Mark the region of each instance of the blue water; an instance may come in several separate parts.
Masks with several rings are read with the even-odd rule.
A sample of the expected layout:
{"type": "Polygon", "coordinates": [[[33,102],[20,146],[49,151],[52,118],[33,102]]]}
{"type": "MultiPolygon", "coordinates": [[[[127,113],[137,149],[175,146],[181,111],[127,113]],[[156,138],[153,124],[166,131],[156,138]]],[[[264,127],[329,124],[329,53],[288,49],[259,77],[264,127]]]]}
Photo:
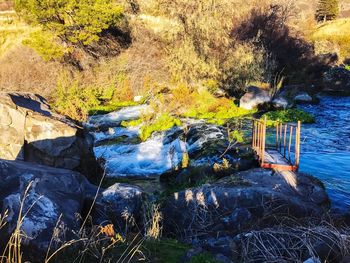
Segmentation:
{"type": "Polygon", "coordinates": [[[316,124],[303,125],[301,139],[301,162],[300,171],[311,174],[318,178],[325,184],[332,203],[333,207],[345,211],[350,209],[350,97],[321,96],[321,101],[319,105],[303,106],[303,109],[313,114],[316,118],[316,124]]]}

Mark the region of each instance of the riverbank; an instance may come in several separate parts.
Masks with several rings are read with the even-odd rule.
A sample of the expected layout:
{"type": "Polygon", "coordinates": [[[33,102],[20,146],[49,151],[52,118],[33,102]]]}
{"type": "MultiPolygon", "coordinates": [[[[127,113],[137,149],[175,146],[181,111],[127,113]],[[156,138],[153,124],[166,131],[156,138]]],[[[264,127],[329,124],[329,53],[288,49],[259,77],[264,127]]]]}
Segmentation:
{"type": "MultiPolygon", "coordinates": [[[[80,127],[71,125],[64,117],[52,113],[43,100],[31,95],[12,94],[6,103],[1,104],[2,111],[1,126],[4,135],[12,132],[12,140],[23,144],[23,161],[0,161],[0,173],[4,182],[1,186],[2,211],[8,211],[3,216],[1,247],[21,240],[24,259],[41,262],[47,253],[54,261],[60,258],[84,258],[93,263],[94,255],[105,260],[137,261],[146,255],[149,262],[202,262],[203,258],[212,262],[226,262],[270,260],[279,256],[280,251],[286,251],[285,259],[304,261],[316,255],[323,259],[341,259],[347,255],[348,233],[343,227],[346,219],[340,217],[329,219],[329,201],[323,184],[314,177],[301,173],[297,174],[296,183],[292,185],[280,174],[259,168],[249,145],[249,127],[243,122],[234,121],[227,127],[209,123],[204,120],[180,120],[185,125],[154,132],[148,139],[142,140],[139,126],[128,127],[120,126],[125,121],[137,120],[146,106],[133,106],[107,115],[93,116],[87,124],[90,136],[80,127]],[[72,151],[78,145],[85,147],[85,152],[95,153],[97,162],[103,167],[104,173],[100,174],[89,169],[89,179],[95,181],[96,185],[91,184],[83,175],[63,168],[74,163],[72,169],[80,170],[80,164],[84,166],[86,156],[80,156],[79,164],[64,159],[64,154],[72,151]],[[291,240],[272,252],[256,245],[260,242],[268,244],[270,239],[279,240],[282,236],[291,240]],[[13,125],[20,125],[21,115],[25,124],[23,134],[15,132],[13,125]],[[300,253],[296,253],[292,248],[297,242],[303,242],[300,253]],[[45,132],[38,129],[41,120],[46,120],[45,132]],[[34,139],[30,145],[23,143],[35,135],[41,140],[34,139]],[[57,154],[56,144],[68,147],[57,154]],[[171,260],[161,250],[177,255],[171,260]],[[326,240],[321,232],[327,232],[332,238],[326,240]],[[52,233],[56,233],[55,244],[51,243],[52,233]],[[311,230],[312,235],[304,235],[306,229],[311,230]],[[331,243],[331,251],[323,246],[331,243]],[[53,251],[63,248],[56,256],[53,251]],[[18,231],[23,231],[27,237],[21,236],[18,231]],[[85,144],[80,141],[85,133],[85,144]],[[57,136],[50,138],[54,130],[57,136]]],[[[3,152],[17,151],[4,140],[3,152]]]]}

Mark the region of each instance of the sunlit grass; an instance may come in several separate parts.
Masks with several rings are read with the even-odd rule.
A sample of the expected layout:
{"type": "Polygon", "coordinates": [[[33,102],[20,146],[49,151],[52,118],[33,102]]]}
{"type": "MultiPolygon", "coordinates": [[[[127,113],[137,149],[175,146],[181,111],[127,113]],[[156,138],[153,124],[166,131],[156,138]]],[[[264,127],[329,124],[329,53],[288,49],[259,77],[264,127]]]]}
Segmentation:
{"type": "Polygon", "coordinates": [[[333,45],[330,48],[334,50],[329,50],[330,54],[331,53],[335,52],[333,44],[339,48],[341,59],[346,59],[350,58],[350,18],[345,18],[325,23],[319,26],[316,30],[311,36],[311,40],[315,42],[326,41],[333,45]]]}

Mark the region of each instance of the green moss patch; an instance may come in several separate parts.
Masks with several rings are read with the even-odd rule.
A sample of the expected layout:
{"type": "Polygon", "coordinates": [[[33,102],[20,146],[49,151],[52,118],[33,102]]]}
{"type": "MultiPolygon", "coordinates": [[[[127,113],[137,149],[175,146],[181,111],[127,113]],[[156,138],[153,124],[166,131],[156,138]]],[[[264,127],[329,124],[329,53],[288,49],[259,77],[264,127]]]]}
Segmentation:
{"type": "Polygon", "coordinates": [[[181,120],[174,117],[166,113],[163,113],[158,117],[150,123],[146,123],[141,127],[140,138],[144,141],[146,141],[154,132],[161,131],[165,131],[170,129],[175,126],[181,126],[182,124],[181,120]]]}
{"type": "Polygon", "coordinates": [[[270,126],[274,126],[276,121],[284,123],[289,123],[301,121],[303,123],[314,123],[315,119],[313,115],[302,110],[298,109],[289,109],[285,110],[268,112],[261,117],[261,119],[265,119],[266,116],[267,120],[267,125],[270,126]]]}

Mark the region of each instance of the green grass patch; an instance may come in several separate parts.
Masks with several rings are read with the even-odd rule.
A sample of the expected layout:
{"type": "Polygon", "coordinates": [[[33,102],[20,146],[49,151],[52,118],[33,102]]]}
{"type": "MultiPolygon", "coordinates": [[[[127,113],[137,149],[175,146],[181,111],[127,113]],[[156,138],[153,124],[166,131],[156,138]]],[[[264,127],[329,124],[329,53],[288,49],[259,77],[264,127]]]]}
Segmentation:
{"type": "MultiPolygon", "coordinates": [[[[147,257],[151,262],[162,263],[177,263],[182,262],[182,258],[190,248],[190,246],[179,242],[176,240],[168,239],[163,240],[146,240],[143,245],[141,249],[147,257]]],[[[199,262],[201,261],[195,261],[192,263],[199,262]]],[[[207,261],[202,261],[205,262],[207,261]]]]}
{"type": "Polygon", "coordinates": [[[165,131],[170,129],[175,126],[181,126],[182,124],[181,120],[176,118],[172,116],[167,113],[163,113],[149,123],[143,123],[145,124],[141,127],[140,138],[144,141],[146,141],[154,132],[161,131],[165,131]]]}
{"type": "Polygon", "coordinates": [[[350,65],[346,65],[345,68],[346,70],[350,71],[350,65]]]}
{"type": "Polygon", "coordinates": [[[285,110],[268,112],[261,117],[261,119],[267,118],[267,125],[270,126],[274,126],[276,121],[278,122],[287,123],[291,123],[300,121],[303,123],[314,123],[315,119],[313,115],[302,110],[298,109],[289,109],[285,110]]]}
{"type": "Polygon", "coordinates": [[[140,119],[128,121],[123,121],[121,124],[121,126],[126,127],[124,128],[133,127],[139,126],[143,123],[143,119],[140,118],[140,119]]]}
{"type": "Polygon", "coordinates": [[[232,119],[242,118],[245,117],[249,117],[257,111],[253,110],[247,110],[240,108],[235,105],[233,101],[229,101],[225,100],[219,100],[215,102],[217,104],[208,103],[210,104],[202,104],[201,106],[195,107],[190,108],[184,115],[184,117],[199,119],[203,119],[210,123],[219,125],[223,125],[232,119]]]}

